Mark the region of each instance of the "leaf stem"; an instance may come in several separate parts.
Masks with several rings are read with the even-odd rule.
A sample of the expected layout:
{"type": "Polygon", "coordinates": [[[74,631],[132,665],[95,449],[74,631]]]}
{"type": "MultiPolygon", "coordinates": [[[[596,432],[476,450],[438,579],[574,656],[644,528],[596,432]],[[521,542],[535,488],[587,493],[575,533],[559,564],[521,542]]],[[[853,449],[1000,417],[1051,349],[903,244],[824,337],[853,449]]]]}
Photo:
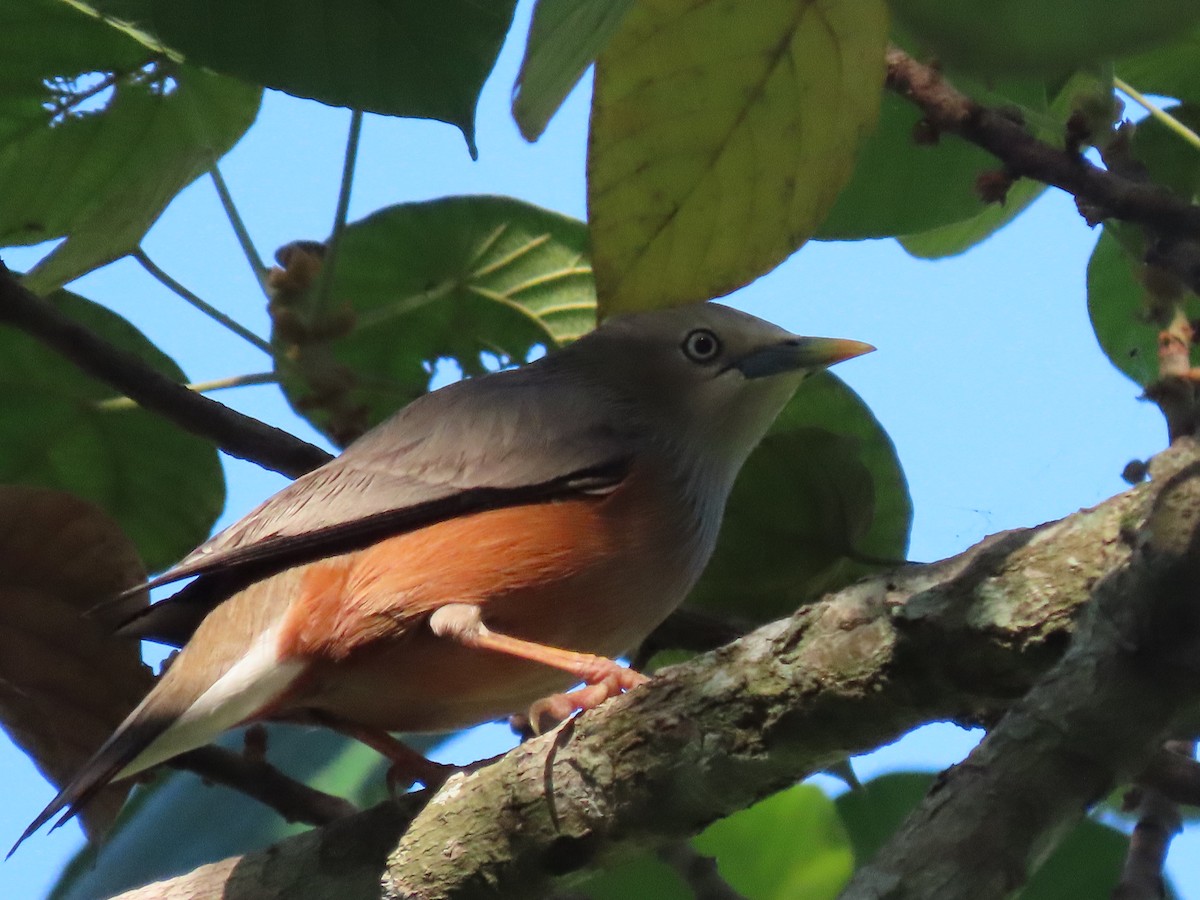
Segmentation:
{"type": "Polygon", "coordinates": [[[265,280],[268,269],[256,250],[243,220],[238,212],[228,188],[216,164],[214,164],[209,171],[222,206],[229,220],[244,254],[261,286],[265,289],[265,280]]]}
{"type": "MultiPolygon", "coordinates": [[[[273,371],[234,376],[202,382],[191,383],[184,386],[197,393],[204,393],[237,387],[278,383],[278,374],[273,371]]],[[[114,411],[138,408],[139,404],[134,400],[125,396],[118,396],[96,402],[95,408],[105,411],[114,411]]]]}
{"type": "Polygon", "coordinates": [[[1114,86],[1141,106],[1154,118],[1161,122],[1164,126],[1173,131],[1196,149],[1200,149],[1200,136],[1194,131],[1120,78],[1114,77],[1113,82],[1114,86]]]}
{"type": "Polygon", "coordinates": [[[184,286],[155,264],[140,246],[130,254],[148,273],[191,305],[268,355],[273,355],[271,346],[267,341],[208,303],[184,286]]]}
{"type": "Polygon", "coordinates": [[[309,312],[313,321],[319,321],[328,306],[340,242],[346,223],[363,121],[363,111],[353,108],[348,131],[341,180],[333,227],[317,288],[313,293],[309,312]]]}

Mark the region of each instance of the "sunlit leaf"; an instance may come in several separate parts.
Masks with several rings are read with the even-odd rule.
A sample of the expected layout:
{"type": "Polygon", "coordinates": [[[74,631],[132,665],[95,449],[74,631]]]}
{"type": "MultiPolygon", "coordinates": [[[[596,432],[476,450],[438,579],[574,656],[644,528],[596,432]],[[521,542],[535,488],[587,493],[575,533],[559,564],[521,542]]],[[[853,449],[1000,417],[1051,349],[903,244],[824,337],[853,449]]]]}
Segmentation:
{"type": "Polygon", "coordinates": [[[533,141],[540,137],[550,119],[614,32],[631,5],[632,0],[539,0],[534,10],[525,54],[514,89],[513,116],[526,140],[533,141]]]}
{"type": "Polygon", "coordinates": [[[299,347],[291,340],[278,310],[273,341],[292,363],[282,373],[285,392],[298,411],[340,441],[377,422],[428,389],[435,361],[449,358],[468,374],[480,373],[489,357],[494,364],[525,360],[533,348],[572,339],[595,326],[595,300],[584,225],[579,221],[507,197],[454,197],[389,207],[347,227],[339,252],[331,294],[336,306],[353,309],[353,329],[327,343],[299,347]]]}
{"type": "MultiPolygon", "coordinates": [[[[59,237],[68,238],[26,275],[26,285],[43,294],[132,250],[174,196],[231,148],[256,118],[261,90],[193,68],[155,60],[148,49],[94,18],[58,3],[45,15],[34,19],[25,4],[8,4],[0,13],[0,31],[14,24],[23,42],[15,60],[0,65],[0,246],[37,243],[59,237]]],[[[38,11],[46,0],[31,4],[38,11]]]]}
{"type": "Polygon", "coordinates": [[[512,18],[516,0],[437,0],[259,0],[250,4],[237,0],[78,0],[113,21],[121,24],[151,47],[162,47],[190,62],[299,96],[382,114],[435,119],[461,128],[473,157],[475,110],[481,88],[495,61],[512,18]]]}
{"type": "MultiPolygon", "coordinates": [[[[224,480],[214,446],[141,409],[101,409],[98,402],[111,398],[112,389],[88,377],[28,335],[0,327],[0,482],[40,485],[65,490],[96,503],[114,518],[133,540],[150,571],[166,567],[206,538],[224,503],[224,480]]],[[[181,371],[125,319],[84,298],[61,290],[50,297],[64,313],[124,350],[132,352],[173,379],[185,381],[181,371]]]]}
{"type": "MultiPolygon", "coordinates": [[[[101,601],[141,582],[146,574],[136,549],[112,518],[96,506],[64,492],[17,485],[0,485],[0,723],[54,785],[62,787],[151,688],[151,674],[141,661],[138,642],[114,638],[109,624],[84,615],[101,601]]],[[[128,791],[128,784],[106,787],[81,815],[89,833],[96,838],[110,826],[128,791]]]]}
{"type": "Polygon", "coordinates": [[[689,605],[757,621],[772,619],[878,568],[879,563],[904,559],[912,513],[907,486],[891,441],[862,401],[834,375],[825,372],[806,381],[743,468],[729,501],[715,555],[688,601],[689,605]]]}
{"type": "MultiPolygon", "coordinates": [[[[819,900],[836,896],[853,869],[853,854],[833,804],[818,788],[800,784],[712,824],[691,842],[697,854],[716,859],[719,875],[737,895],[752,900],[819,900]]],[[[624,900],[631,897],[651,897],[655,900],[689,900],[695,895],[675,869],[655,856],[642,855],[615,865],[577,885],[579,892],[593,900],[624,900]]]]}
{"type": "Polygon", "coordinates": [[[756,3],[637,1],[597,62],[588,163],[589,214],[598,293],[603,314],[683,304],[727,293],[776,266],[813,233],[849,176],[860,141],[872,129],[878,112],[887,26],[886,8],[877,0],[760,0],[756,3]]]}
{"type": "Polygon", "coordinates": [[[798,785],[713,824],[694,840],[694,845],[699,852],[716,857],[720,873],[735,890],[750,900],[818,900],[835,897],[847,881],[853,869],[853,852],[833,802],[813,785],[798,785]]]}
{"type": "Polygon", "coordinates": [[[1087,64],[1111,60],[1172,38],[1200,20],[1200,6],[1190,0],[1010,0],[1001,4],[986,0],[892,0],[894,14],[907,33],[947,65],[986,75],[1061,75],[1087,64]]]}

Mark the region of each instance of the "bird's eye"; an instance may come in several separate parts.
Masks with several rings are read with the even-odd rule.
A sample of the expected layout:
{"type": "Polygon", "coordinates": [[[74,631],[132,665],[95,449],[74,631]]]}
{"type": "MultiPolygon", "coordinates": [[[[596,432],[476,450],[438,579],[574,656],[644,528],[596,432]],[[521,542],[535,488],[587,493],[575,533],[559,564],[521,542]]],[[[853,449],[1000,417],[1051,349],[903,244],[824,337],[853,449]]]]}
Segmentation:
{"type": "Polygon", "coordinates": [[[701,328],[691,331],[685,338],[682,345],[682,349],[685,355],[691,360],[698,363],[708,363],[715,359],[721,351],[721,344],[716,335],[710,330],[701,328]]]}

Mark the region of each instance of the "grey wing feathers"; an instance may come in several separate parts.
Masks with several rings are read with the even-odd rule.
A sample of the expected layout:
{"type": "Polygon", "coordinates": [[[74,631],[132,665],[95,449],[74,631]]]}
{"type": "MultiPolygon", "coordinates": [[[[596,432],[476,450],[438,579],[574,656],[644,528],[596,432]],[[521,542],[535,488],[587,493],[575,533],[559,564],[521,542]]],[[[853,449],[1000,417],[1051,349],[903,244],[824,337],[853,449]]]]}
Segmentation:
{"type": "Polygon", "coordinates": [[[340,553],[347,546],[475,510],[524,502],[535,502],[620,481],[631,453],[631,442],[597,404],[580,402],[593,395],[578,384],[542,369],[534,391],[529,391],[529,378],[536,365],[456,384],[420,398],[351,445],[340,457],[295,481],[238,522],[205,543],[172,569],[149,582],[152,587],[238,564],[294,555],[310,559],[323,555],[313,545],[340,553]]]}

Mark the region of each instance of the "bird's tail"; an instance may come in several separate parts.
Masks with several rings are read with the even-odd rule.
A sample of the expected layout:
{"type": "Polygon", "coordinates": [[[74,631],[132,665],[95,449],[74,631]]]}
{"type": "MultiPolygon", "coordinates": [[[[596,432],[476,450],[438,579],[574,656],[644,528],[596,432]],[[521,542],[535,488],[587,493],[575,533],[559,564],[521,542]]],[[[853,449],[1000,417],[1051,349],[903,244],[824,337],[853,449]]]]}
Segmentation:
{"type": "Polygon", "coordinates": [[[52,828],[57,828],[72,818],[168,728],[170,720],[157,713],[149,703],[149,695],[126,719],[111,736],[25,830],[5,857],[10,857],[24,841],[59,813],[64,813],[52,828]]]}

